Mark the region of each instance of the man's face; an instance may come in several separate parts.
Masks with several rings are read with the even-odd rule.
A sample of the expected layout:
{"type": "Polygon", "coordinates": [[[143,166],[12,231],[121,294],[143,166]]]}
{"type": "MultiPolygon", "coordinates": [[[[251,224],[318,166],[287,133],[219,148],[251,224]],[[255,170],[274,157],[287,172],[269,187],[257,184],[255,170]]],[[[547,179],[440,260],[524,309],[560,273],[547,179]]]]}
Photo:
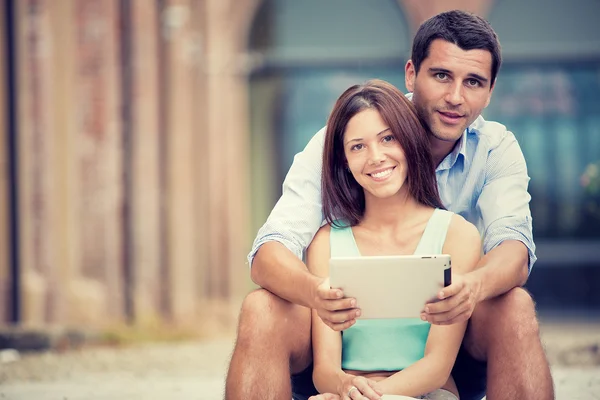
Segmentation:
{"type": "Polygon", "coordinates": [[[413,93],[413,102],[420,116],[426,123],[430,131],[435,138],[444,142],[455,142],[460,138],[464,131],[481,113],[484,108],[488,105],[492,95],[493,85],[491,78],[492,57],[489,51],[481,49],[463,50],[454,44],[441,39],[436,39],[430,45],[428,57],[422,61],[418,74],[411,60],[406,64],[406,88],[413,93]]]}

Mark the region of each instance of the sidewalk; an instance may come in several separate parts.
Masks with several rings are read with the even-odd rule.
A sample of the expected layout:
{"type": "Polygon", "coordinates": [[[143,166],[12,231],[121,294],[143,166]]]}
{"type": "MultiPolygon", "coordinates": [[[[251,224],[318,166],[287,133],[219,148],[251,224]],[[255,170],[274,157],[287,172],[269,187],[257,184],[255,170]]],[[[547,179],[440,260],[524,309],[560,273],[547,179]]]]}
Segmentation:
{"type": "MultiPolygon", "coordinates": [[[[62,353],[49,353],[25,355],[18,361],[0,364],[0,399],[47,400],[169,399],[174,398],[182,399],[213,400],[222,399],[225,373],[233,345],[233,337],[209,341],[186,343],[168,343],[150,344],[124,348],[94,348],[81,351],[62,353]]],[[[542,334],[552,366],[556,389],[556,398],[560,400],[600,399],[600,321],[542,321],[542,334]]]]}

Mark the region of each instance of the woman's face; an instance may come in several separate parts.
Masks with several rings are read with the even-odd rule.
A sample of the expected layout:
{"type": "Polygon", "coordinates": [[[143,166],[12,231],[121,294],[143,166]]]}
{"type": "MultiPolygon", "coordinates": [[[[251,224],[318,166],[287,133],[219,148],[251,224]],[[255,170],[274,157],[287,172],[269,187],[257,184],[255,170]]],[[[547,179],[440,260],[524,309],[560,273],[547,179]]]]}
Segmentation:
{"type": "Polygon", "coordinates": [[[365,191],[365,195],[370,194],[378,198],[386,198],[397,194],[405,184],[407,176],[407,164],[403,150],[398,142],[376,109],[369,108],[358,113],[349,120],[343,137],[344,151],[350,172],[365,191]]]}

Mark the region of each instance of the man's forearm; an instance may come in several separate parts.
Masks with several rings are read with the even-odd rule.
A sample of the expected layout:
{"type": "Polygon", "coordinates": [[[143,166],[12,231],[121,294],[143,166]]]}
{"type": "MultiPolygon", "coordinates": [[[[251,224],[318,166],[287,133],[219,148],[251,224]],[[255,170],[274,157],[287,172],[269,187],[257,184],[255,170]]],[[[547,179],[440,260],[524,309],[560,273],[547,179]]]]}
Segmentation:
{"type": "Polygon", "coordinates": [[[470,273],[474,275],[481,281],[481,287],[479,295],[479,301],[481,301],[492,298],[507,292],[513,288],[524,285],[528,276],[528,267],[529,257],[527,248],[522,242],[514,240],[509,240],[504,242],[483,256],[479,262],[476,270],[470,273]]]}
{"type": "Polygon", "coordinates": [[[310,273],[304,263],[300,260],[288,249],[282,244],[275,241],[271,241],[262,245],[256,254],[251,267],[251,278],[258,285],[284,299],[296,304],[308,307],[312,307],[317,287],[321,281],[321,278],[315,276],[310,273]]]}

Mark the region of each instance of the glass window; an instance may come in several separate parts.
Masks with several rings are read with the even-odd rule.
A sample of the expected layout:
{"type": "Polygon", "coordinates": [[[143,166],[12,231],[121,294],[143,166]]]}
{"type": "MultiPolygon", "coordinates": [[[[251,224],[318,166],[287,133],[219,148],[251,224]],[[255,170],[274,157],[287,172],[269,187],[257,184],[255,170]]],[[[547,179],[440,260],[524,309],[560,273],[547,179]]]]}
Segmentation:
{"type": "Polygon", "coordinates": [[[516,136],[526,158],[531,179],[529,189],[532,196],[531,206],[536,239],[581,238],[600,238],[600,214],[592,207],[600,201],[600,195],[593,195],[586,186],[585,173],[591,164],[600,162],[600,72],[600,65],[591,65],[537,66],[503,65],[490,106],[484,112],[485,117],[505,124],[516,136]]]}

